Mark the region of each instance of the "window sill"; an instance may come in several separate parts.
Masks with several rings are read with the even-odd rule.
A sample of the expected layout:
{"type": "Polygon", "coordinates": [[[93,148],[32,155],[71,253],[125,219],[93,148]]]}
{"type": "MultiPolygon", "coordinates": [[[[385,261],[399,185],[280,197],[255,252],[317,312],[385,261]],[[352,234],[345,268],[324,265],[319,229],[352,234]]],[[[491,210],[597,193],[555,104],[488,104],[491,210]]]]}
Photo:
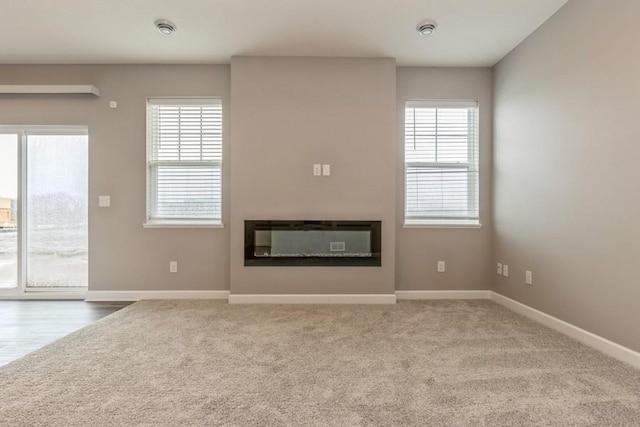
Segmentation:
{"type": "Polygon", "coordinates": [[[482,224],[478,222],[474,221],[443,221],[432,220],[428,221],[407,221],[403,224],[403,228],[455,228],[474,229],[478,229],[482,228],[482,224]]]}
{"type": "Polygon", "coordinates": [[[149,222],[143,223],[143,228],[224,228],[223,223],[215,221],[153,221],[149,222]]]}

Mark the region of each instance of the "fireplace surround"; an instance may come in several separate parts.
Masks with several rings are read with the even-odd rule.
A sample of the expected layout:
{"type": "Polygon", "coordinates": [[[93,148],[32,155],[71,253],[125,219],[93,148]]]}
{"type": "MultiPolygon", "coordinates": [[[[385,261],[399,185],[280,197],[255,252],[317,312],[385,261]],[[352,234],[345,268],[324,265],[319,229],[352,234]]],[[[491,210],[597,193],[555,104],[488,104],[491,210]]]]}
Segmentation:
{"type": "Polygon", "coordinates": [[[381,221],[306,220],[245,220],[244,266],[255,266],[381,266],[381,221]]]}

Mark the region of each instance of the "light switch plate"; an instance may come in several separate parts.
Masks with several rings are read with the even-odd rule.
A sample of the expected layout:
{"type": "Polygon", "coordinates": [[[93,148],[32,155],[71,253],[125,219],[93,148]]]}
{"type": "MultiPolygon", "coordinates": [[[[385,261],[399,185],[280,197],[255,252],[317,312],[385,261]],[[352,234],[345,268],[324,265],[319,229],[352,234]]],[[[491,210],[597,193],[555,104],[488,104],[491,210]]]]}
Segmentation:
{"type": "Polygon", "coordinates": [[[322,175],[325,176],[330,176],[330,164],[323,164],[322,167],[322,175]]]}
{"type": "Polygon", "coordinates": [[[99,198],[99,207],[110,207],[110,196],[108,195],[100,195],[99,198]]]}
{"type": "Polygon", "coordinates": [[[525,273],[525,283],[528,285],[532,285],[533,283],[532,284],[533,279],[532,275],[532,271],[528,270],[526,270],[525,273]]]}
{"type": "Polygon", "coordinates": [[[322,165],[320,164],[314,164],[313,167],[313,175],[316,176],[321,176],[322,172],[322,165]]]}

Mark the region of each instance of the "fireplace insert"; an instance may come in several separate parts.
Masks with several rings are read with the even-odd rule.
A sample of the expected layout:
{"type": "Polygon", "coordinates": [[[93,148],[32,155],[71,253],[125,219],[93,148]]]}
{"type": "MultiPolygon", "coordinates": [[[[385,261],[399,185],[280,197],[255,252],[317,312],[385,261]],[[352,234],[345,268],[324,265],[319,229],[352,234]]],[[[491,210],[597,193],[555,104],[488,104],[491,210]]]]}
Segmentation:
{"type": "Polygon", "coordinates": [[[297,220],[288,221],[280,220],[245,220],[245,247],[244,266],[381,266],[381,221],[339,221],[297,220]]]}

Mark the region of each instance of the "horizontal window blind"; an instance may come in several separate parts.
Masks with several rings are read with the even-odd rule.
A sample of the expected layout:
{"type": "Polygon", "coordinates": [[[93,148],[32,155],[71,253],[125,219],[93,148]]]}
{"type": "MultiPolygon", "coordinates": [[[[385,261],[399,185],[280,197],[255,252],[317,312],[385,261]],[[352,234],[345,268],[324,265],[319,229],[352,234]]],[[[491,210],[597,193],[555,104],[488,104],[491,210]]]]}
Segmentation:
{"type": "Polygon", "coordinates": [[[405,111],[405,221],[453,220],[477,221],[479,216],[478,207],[479,194],[478,117],[477,103],[453,102],[425,102],[411,101],[406,104],[405,111]]]}
{"type": "Polygon", "coordinates": [[[222,124],[222,106],[219,99],[150,99],[147,106],[148,140],[147,154],[148,160],[148,184],[147,199],[148,221],[174,220],[202,220],[221,221],[221,212],[222,124]]]}

